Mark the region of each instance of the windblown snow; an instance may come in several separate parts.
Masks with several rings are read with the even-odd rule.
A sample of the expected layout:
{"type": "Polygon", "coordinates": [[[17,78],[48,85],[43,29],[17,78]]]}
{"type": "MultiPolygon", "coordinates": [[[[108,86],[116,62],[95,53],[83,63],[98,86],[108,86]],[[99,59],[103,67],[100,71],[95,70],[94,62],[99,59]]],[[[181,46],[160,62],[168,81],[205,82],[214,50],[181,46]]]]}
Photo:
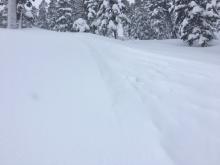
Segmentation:
{"type": "Polygon", "coordinates": [[[207,48],[188,47],[183,45],[181,41],[176,40],[158,41],[118,41],[89,34],[58,33],[39,30],[17,30],[11,31],[1,29],[0,34],[0,150],[0,165],[7,165],[220,165],[220,159],[220,42],[215,41],[211,47],[207,48]]]}

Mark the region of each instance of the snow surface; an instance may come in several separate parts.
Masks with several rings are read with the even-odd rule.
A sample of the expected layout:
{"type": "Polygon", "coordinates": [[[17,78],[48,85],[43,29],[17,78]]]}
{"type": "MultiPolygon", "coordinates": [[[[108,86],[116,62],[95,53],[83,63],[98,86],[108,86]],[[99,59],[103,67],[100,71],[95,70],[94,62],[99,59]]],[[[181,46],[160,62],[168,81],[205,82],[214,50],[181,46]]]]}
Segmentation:
{"type": "Polygon", "coordinates": [[[220,42],[215,41],[210,48],[186,47],[179,40],[156,41],[118,41],[89,34],[75,33],[59,33],[40,30],[6,30],[0,29],[0,45],[1,50],[0,61],[0,165],[7,165],[138,165],[220,165],[220,159],[220,42]]]}

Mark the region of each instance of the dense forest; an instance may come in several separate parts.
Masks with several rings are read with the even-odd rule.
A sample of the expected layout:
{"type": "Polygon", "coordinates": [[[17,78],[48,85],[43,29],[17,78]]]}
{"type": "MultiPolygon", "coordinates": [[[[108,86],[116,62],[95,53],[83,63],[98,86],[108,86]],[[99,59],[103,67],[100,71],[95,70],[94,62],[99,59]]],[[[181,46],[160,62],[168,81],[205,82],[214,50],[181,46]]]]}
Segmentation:
{"type": "MultiPolygon", "coordinates": [[[[216,38],[214,33],[220,30],[220,23],[219,19],[220,7],[220,0],[136,0],[135,3],[130,3],[126,0],[52,0],[48,3],[44,0],[40,4],[38,8],[33,5],[33,0],[17,0],[17,27],[24,28],[37,27],[50,30],[64,32],[88,32],[105,36],[110,37],[126,39],[138,39],[142,40],[159,39],[167,39],[180,38],[191,46],[194,45],[199,45],[204,47],[208,45],[209,41],[216,38]]],[[[8,15],[7,0],[0,0],[0,27],[7,27],[7,19],[8,15]]]]}

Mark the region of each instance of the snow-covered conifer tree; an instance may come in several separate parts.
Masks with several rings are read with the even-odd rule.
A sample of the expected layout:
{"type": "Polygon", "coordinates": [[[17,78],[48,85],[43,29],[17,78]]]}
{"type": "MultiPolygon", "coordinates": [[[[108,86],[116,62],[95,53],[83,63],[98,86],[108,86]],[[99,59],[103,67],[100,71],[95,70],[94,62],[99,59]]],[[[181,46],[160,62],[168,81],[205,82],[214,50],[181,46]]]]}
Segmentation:
{"type": "Polygon", "coordinates": [[[57,31],[65,32],[67,31],[71,31],[72,27],[72,9],[70,3],[70,1],[68,0],[59,0],[58,2],[57,11],[57,15],[54,29],[57,31]]]}
{"type": "Polygon", "coordinates": [[[19,28],[23,28],[32,27],[34,24],[35,19],[35,15],[33,15],[37,12],[34,12],[33,7],[34,9],[32,2],[33,4],[34,0],[17,0],[17,17],[19,25],[19,28]]]}
{"type": "Polygon", "coordinates": [[[42,0],[42,1],[39,6],[39,12],[37,20],[39,22],[37,23],[38,27],[46,29],[47,27],[48,29],[47,20],[47,9],[48,5],[46,1],[44,0],[42,0]]]}
{"type": "Polygon", "coordinates": [[[85,19],[86,19],[86,10],[84,0],[76,0],[72,1],[72,0],[69,2],[71,3],[72,13],[72,20],[73,22],[80,18],[85,19]]]}
{"type": "Polygon", "coordinates": [[[180,0],[176,0],[175,3],[175,10],[177,14],[177,18],[176,23],[179,24],[180,30],[180,36],[182,40],[186,42],[191,46],[194,44],[197,44],[203,47],[208,46],[208,42],[214,39],[215,26],[219,16],[215,9],[213,7],[212,1],[208,0],[188,0],[184,1],[180,0]]]}
{"type": "MultiPolygon", "coordinates": [[[[33,22],[34,20],[33,25],[36,26],[37,26],[37,20],[38,14],[38,10],[33,4],[32,10],[33,20],[34,18],[33,22]]],[[[47,20],[46,19],[46,21],[47,21],[47,20]]]]}
{"type": "Polygon", "coordinates": [[[97,12],[99,5],[99,0],[85,0],[84,2],[86,15],[86,19],[90,28],[90,31],[93,33],[95,33],[95,31],[97,28],[96,24],[95,26],[95,21],[97,16],[97,12]]]}
{"type": "Polygon", "coordinates": [[[149,13],[150,25],[153,32],[152,38],[155,39],[166,39],[173,38],[173,29],[174,31],[173,25],[171,13],[169,11],[170,5],[167,0],[151,0],[149,6],[150,13],[149,11],[149,13]]]}
{"type": "Polygon", "coordinates": [[[0,23],[0,27],[4,27],[3,28],[7,27],[7,1],[5,0],[1,0],[3,1],[0,0],[0,23]]]}
{"type": "Polygon", "coordinates": [[[130,15],[131,21],[130,30],[130,34],[131,38],[143,40],[150,39],[152,39],[152,36],[154,33],[151,27],[150,20],[149,15],[150,17],[150,10],[149,12],[150,6],[149,0],[141,1],[143,0],[136,0],[134,4],[132,6],[132,11],[130,15]]]}
{"type": "MultiPolygon", "coordinates": [[[[220,15],[220,0],[217,0],[216,3],[216,8],[219,15],[220,15]]],[[[217,30],[219,33],[220,29],[220,18],[217,23],[217,30]]]]}
{"type": "Polygon", "coordinates": [[[57,0],[51,0],[49,3],[48,7],[47,16],[47,25],[49,30],[55,30],[56,21],[57,15],[57,7],[58,5],[57,0]]]}
{"type": "Polygon", "coordinates": [[[59,0],[58,3],[57,9],[57,13],[55,29],[57,31],[65,32],[67,31],[71,31],[72,27],[72,10],[69,0],[59,0]]]}
{"type": "Polygon", "coordinates": [[[100,6],[97,13],[97,30],[98,34],[106,36],[108,36],[116,38],[118,37],[118,32],[120,29],[121,27],[123,30],[123,23],[128,22],[128,19],[126,15],[124,14],[125,6],[122,0],[101,0],[100,6]]]}

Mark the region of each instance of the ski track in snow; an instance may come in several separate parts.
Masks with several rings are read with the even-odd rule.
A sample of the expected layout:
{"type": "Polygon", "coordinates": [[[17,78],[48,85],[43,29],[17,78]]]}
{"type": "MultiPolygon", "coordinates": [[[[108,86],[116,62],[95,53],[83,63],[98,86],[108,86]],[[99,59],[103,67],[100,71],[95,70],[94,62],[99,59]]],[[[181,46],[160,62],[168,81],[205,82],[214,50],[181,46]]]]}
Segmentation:
{"type": "Polygon", "coordinates": [[[220,65],[207,62],[172,56],[165,56],[162,52],[158,53],[153,51],[130,46],[128,42],[122,42],[87,34],[81,34],[57,33],[41,31],[21,31],[21,32],[1,30],[1,44],[6,46],[10,43],[14,45],[14,49],[2,48],[0,63],[1,89],[0,100],[0,164],[8,165],[9,164],[20,165],[30,164],[35,165],[61,164],[120,165],[198,165],[218,165],[220,161],[220,133],[219,129],[220,123],[220,80],[218,76],[220,71],[220,65]],[[29,42],[25,46],[20,42],[21,38],[25,41],[36,41],[39,47],[29,42]],[[6,40],[14,35],[15,41],[6,40]]]}
{"type": "MultiPolygon", "coordinates": [[[[142,155],[144,152],[143,161],[137,160],[143,162],[159,164],[163,163],[168,164],[173,164],[172,159],[169,158],[164,149],[160,147],[160,139],[157,137],[159,132],[158,132],[156,126],[155,128],[153,124],[149,117],[146,113],[141,99],[139,96],[139,92],[131,86],[130,82],[124,79],[123,75],[119,74],[118,70],[115,70],[115,65],[111,66],[110,63],[115,64],[115,61],[110,58],[102,55],[107,53],[102,50],[111,50],[111,46],[109,44],[100,51],[99,49],[95,49],[94,45],[85,40],[81,40],[90,50],[91,54],[99,67],[101,76],[102,75],[103,79],[107,84],[110,88],[110,92],[112,95],[113,106],[116,107],[115,117],[117,118],[118,123],[121,128],[122,133],[129,136],[129,133],[136,132],[135,136],[142,139],[150,139],[144,143],[146,143],[144,148],[140,143],[139,149],[143,148],[142,155]],[[157,150],[153,151],[152,148],[157,148],[157,150]]],[[[139,145],[136,142],[137,147],[139,145]]]]}
{"type": "MultiPolygon", "coordinates": [[[[112,45],[112,42],[110,46],[109,44],[104,45],[102,51],[91,49],[91,52],[96,52],[96,59],[98,63],[105,64],[105,67],[108,66],[108,71],[101,66],[100,70],[104,71],[103,75],[107,76],[107,82],[112,86],[112,90],[117,90],[113,98],[124,94],[122,89],[129,85],[133,90],[132,94],[141,99],[145,111],[142,115],[149,119],[149,114],[152,121],[162,135],[161,139],[163,147],[167,150],[171,157],[176,157],[174,161],[178,164],[191,164],[191,160],[190,158],[196,151],[192,150],[188,152],[188,146],[182,146],[180,143],[192,145],[197,149],[198,147],[207,142],[215,143],[219,144],[220,137],[219,132],[212,132],[211,128],[218,129],[220,117],[218,111],[220,108],[220,95],[219,91],[216,91],[220,82],[219,80],[213,81],[220,70],[219,66],[215,66],[198,62],[183,60],[185,59],[165,58],[155,54],[149,54],[136,50],[116,45],[112,45]],[[185,150],[184,155],[176,155],[171,150],[170,146],[175,147],[174,151],[179,150],[185,150]],[[212,137],[208,134],[203,138],[197,140],[197,142],[192,140],[194,136],[203,137],[207,132],[211,132],[212,137]],[[118,80],[121,80],[121,84],[118,84],[118,91],[112,83],[116,84],[118,80]],[[113,79],[113,73],[119,75],[113,79]],[[208,83],[210,88],[204,88],[208,83]],[[163,144],[163,141],[171,143],[169,144],[163,144]],[[137,54],[141,56],[141,58],[136,58],[137,54]],[[105,50],[109,50],[108,54],[105,53],[105,50]],[[103,60],[100,62],[100,59],[108,59],[105,61],[103,60]],[[132,57],[128,55],[132,53],[132,57]],[[165,111],[168,107],[169,111],[165,111]],[[184,160],[180,158],[184,156],[184,160]],[[188,156],[188,163],[186,159],[188,156]]],[[[202,156],[206,156],[209,151],[204,149],[194,160],[193,164],[197,163],[201,158],[202,156]]],[[[211,153],[215,156],[218,157],[219,151],[211,153]]],[[[88,44],[88,47],[95,48],[95,45],[88,44]]],[[[203,162],[204,164],[208,164],[209,159],[207,162],[203,162]]],[[[128,87],[123,91],[128,91],[128,87]]],[[[213,159],[213,163],[218,162],[213,159]]]]}

